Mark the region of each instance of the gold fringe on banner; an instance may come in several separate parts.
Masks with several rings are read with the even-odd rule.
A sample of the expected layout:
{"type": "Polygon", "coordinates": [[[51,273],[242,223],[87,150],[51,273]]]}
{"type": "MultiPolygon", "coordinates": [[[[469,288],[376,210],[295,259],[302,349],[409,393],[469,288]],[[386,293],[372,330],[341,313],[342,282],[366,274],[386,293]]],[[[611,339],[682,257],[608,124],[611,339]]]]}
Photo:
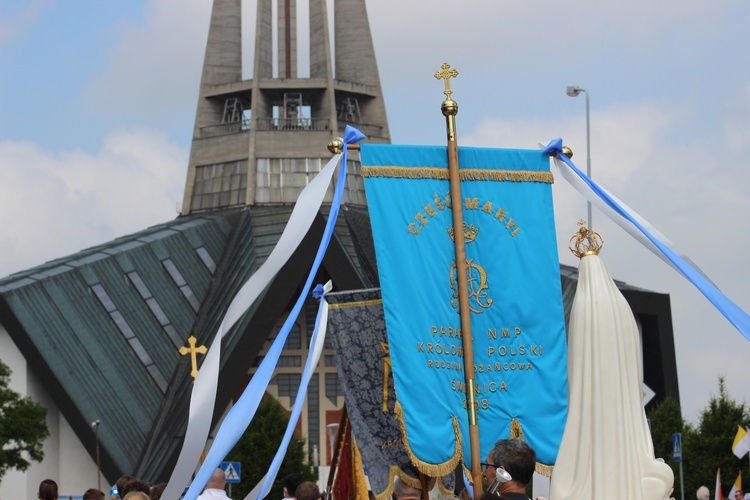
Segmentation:
{"type": "Polygon", "coordinates": [[[452,472],[458,464],[462,456],[462,440],[457,418],[453,416],[453,425],[456,441],[456,443],[453,455],[445,462],[438,464],[430,464],[421,460],[415,456],[408,442],[408,437],[405,425],[403,409],[398,401],[395,404],[394,413],[400,424],[403,437],[404,448],[412,463],[419,471],[428,476],[433,477],[438,477],[446,475],[452,472]]]}
{"type": "MultiPolygon", "coordinates": [[[[492,181],[515,182],[536,182],[554,184],[554,178],[551,172],[518,170],[460,169],[459,174],[460,181],[492,181]]],[[[361,175],[365,177],[392,178],[449,180],[449,172],[448,168],[424,167],[416,167],[412,168],[391,166],[361,166],[361,175]]]]}
{"type": "MultiPolygon", "coordinates": [[[[510,425],[510,439],[516,438],[524,441],[524,436],[523,429],[519,421],[513,418],[510,425]]],[[[551,465],[547,465],[537,462],[535,466],[535,471],[538,473],[547,477],[551,477],[554,468],[555,467],[551,465]]]]}
{"type": "Polygon", "coordinates": [[[329,310],[338,309],[342,309],[351,307],[355,307],[377,305],[382,304],[382,299],[375,299],[371,300],[359,301],[350,302],[346,302],[333,304],[329,304],[329,310]]]}
{"type": "Polygon", "coordinates": [[[535,467],[535,471],[540,474],[547,477],[551,477],[552,474],[555,466],[542,464],[538,462],[537,462],[535,467]]]}

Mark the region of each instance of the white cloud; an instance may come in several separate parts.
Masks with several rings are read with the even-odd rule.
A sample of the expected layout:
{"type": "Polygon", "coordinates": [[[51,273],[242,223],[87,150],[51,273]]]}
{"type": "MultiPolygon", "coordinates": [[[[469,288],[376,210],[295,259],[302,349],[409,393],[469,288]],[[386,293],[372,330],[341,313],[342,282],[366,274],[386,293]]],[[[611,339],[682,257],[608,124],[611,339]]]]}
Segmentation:
{"type": "Polygon", "coordinates": [[[177,215],[176,206],[181,201],[187,162],[187,152],[168,141],[163,133],[142,129],[130,131],[116,131],[107,135],[100,150],[94,155],[78,150],[49,153],[32,142],[0,141],[0,161],[4,180],[0,185],[0,252],[0,275],[4,276],[115,238],[173,218],[177,215]]]}
{"type": "Polygon", "coordinates": [[[190,116],[194,113],[212,3],[201,0],[154,0],[146,5],[141,24],[129,24],[115,31],[116,35],[122,37],[107,59],[108,63],[101,74],[91,83],[87,92],[87,101],[90,113],[100,110],[112,117],[125,117],[143,122],[172,123],[175,115],[190,116]]]}

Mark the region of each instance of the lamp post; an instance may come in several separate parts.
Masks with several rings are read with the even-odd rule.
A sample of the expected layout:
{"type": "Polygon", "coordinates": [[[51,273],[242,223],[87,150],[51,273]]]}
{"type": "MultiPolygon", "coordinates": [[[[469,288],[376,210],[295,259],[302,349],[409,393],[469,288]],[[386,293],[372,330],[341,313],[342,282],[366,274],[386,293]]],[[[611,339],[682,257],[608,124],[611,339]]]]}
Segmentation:
{"type": "MultiPolygon", "coordinates": [[[[590,141],[590,119],[589,96],[588,90],[577,86],[567,86],[566,92],[569,97],[577,97],[581,92],[585,93],[586,115],[586,133],[587,155],[587,168],[586,172],[588,177],[591,178],[591,164],[590,141]]],[[[593,229],[592,218],[592,206],[590,200],[587,204],[588,229],[593,229]]]]}
{"type": "Polygon", "coordinates": [[[97,419],[91,423],[91,427],[92,427],[95,433],[96,451],[97,473],[97,482],[98,488],[101,492],[101,484],[100,461],[99,446],[98,429],[101,421],[97,419]]]}

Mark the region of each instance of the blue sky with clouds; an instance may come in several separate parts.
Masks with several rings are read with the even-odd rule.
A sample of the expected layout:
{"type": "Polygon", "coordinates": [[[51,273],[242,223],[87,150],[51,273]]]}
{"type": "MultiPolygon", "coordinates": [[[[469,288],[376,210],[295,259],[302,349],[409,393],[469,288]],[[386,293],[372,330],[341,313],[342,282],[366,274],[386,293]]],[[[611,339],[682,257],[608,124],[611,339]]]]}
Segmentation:
{"type": "MultiPolygon", "coordinates": [[[[394,143],[441,144],[446,134],[440,109],[442,85],[431,76],[445,60],[459,70],[453,96],[459,104],[458,139],[464,145],[535,148],[538,143],[560,136],[575,152],[574,162],[585,167],[585,100],[566,96],[566,85],[578,85],[590,90],[592,176],[658,228],[699,265],[720,288],[746,310],[750,310],[749,218],[750,158],[750,3],[746,0],[635,0],[547,2],[509,2],[494,0],[407,2],[372,0],[367,5],[394,143]]],[[[175,217],[182,197],[210,8],[209,0],[130,0],[126,2],[31,0],[4,0],[0,17],[0,271],[3,276],[175,217]]],[[[602,257],[616,280],[671,295],[684,417],[694,421],[718,386],[718,376],[725,376],[730,395],[741,402],[750,396],[750,345],[692,286],[595,211],[594,224],[607,242],[602,257]]],[[[559,178],[554,188],[561,262],[577,264],[566,248],[579,218],[585,217],[586,203],[559,178]]],[[[255,1],[244,0],[245,77],[250,78],[255,1]]],[[[306,0],[299,0],[299,19],[305,19],[306,0]]],[[[308,32],[302,23],[300,39],[308,32]]]]}

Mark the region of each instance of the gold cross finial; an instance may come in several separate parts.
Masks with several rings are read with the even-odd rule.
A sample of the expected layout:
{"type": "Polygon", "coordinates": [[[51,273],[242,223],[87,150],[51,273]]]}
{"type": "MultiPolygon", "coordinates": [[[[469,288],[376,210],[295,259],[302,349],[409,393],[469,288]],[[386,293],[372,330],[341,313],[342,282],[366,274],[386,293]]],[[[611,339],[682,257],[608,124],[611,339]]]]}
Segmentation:
{"type": "Polygon", "coordinates": [[[444,93],[449,100],[453,92],[450,87],[449,79],[457,77],[459,73],[456,69],[450,69],[450,64],[446,62],[441,65],[442,71],[437,71],[434,75],[436,79],[444,79],[445,87],[444,93]]]}
{"type": "Polygon", "coordinates": [[[190,354],[191,358],[191,367],[192,365],[191,375],[194,380],[197,376],[198,372],[197,363],[197,354],[206,354],[207,350],[205,345],[198,347],[196,345],[197,339],[193,336],[188,337],[188,343],[190,347],[180,347],[179,352],[182,356],[190,354]]]}

